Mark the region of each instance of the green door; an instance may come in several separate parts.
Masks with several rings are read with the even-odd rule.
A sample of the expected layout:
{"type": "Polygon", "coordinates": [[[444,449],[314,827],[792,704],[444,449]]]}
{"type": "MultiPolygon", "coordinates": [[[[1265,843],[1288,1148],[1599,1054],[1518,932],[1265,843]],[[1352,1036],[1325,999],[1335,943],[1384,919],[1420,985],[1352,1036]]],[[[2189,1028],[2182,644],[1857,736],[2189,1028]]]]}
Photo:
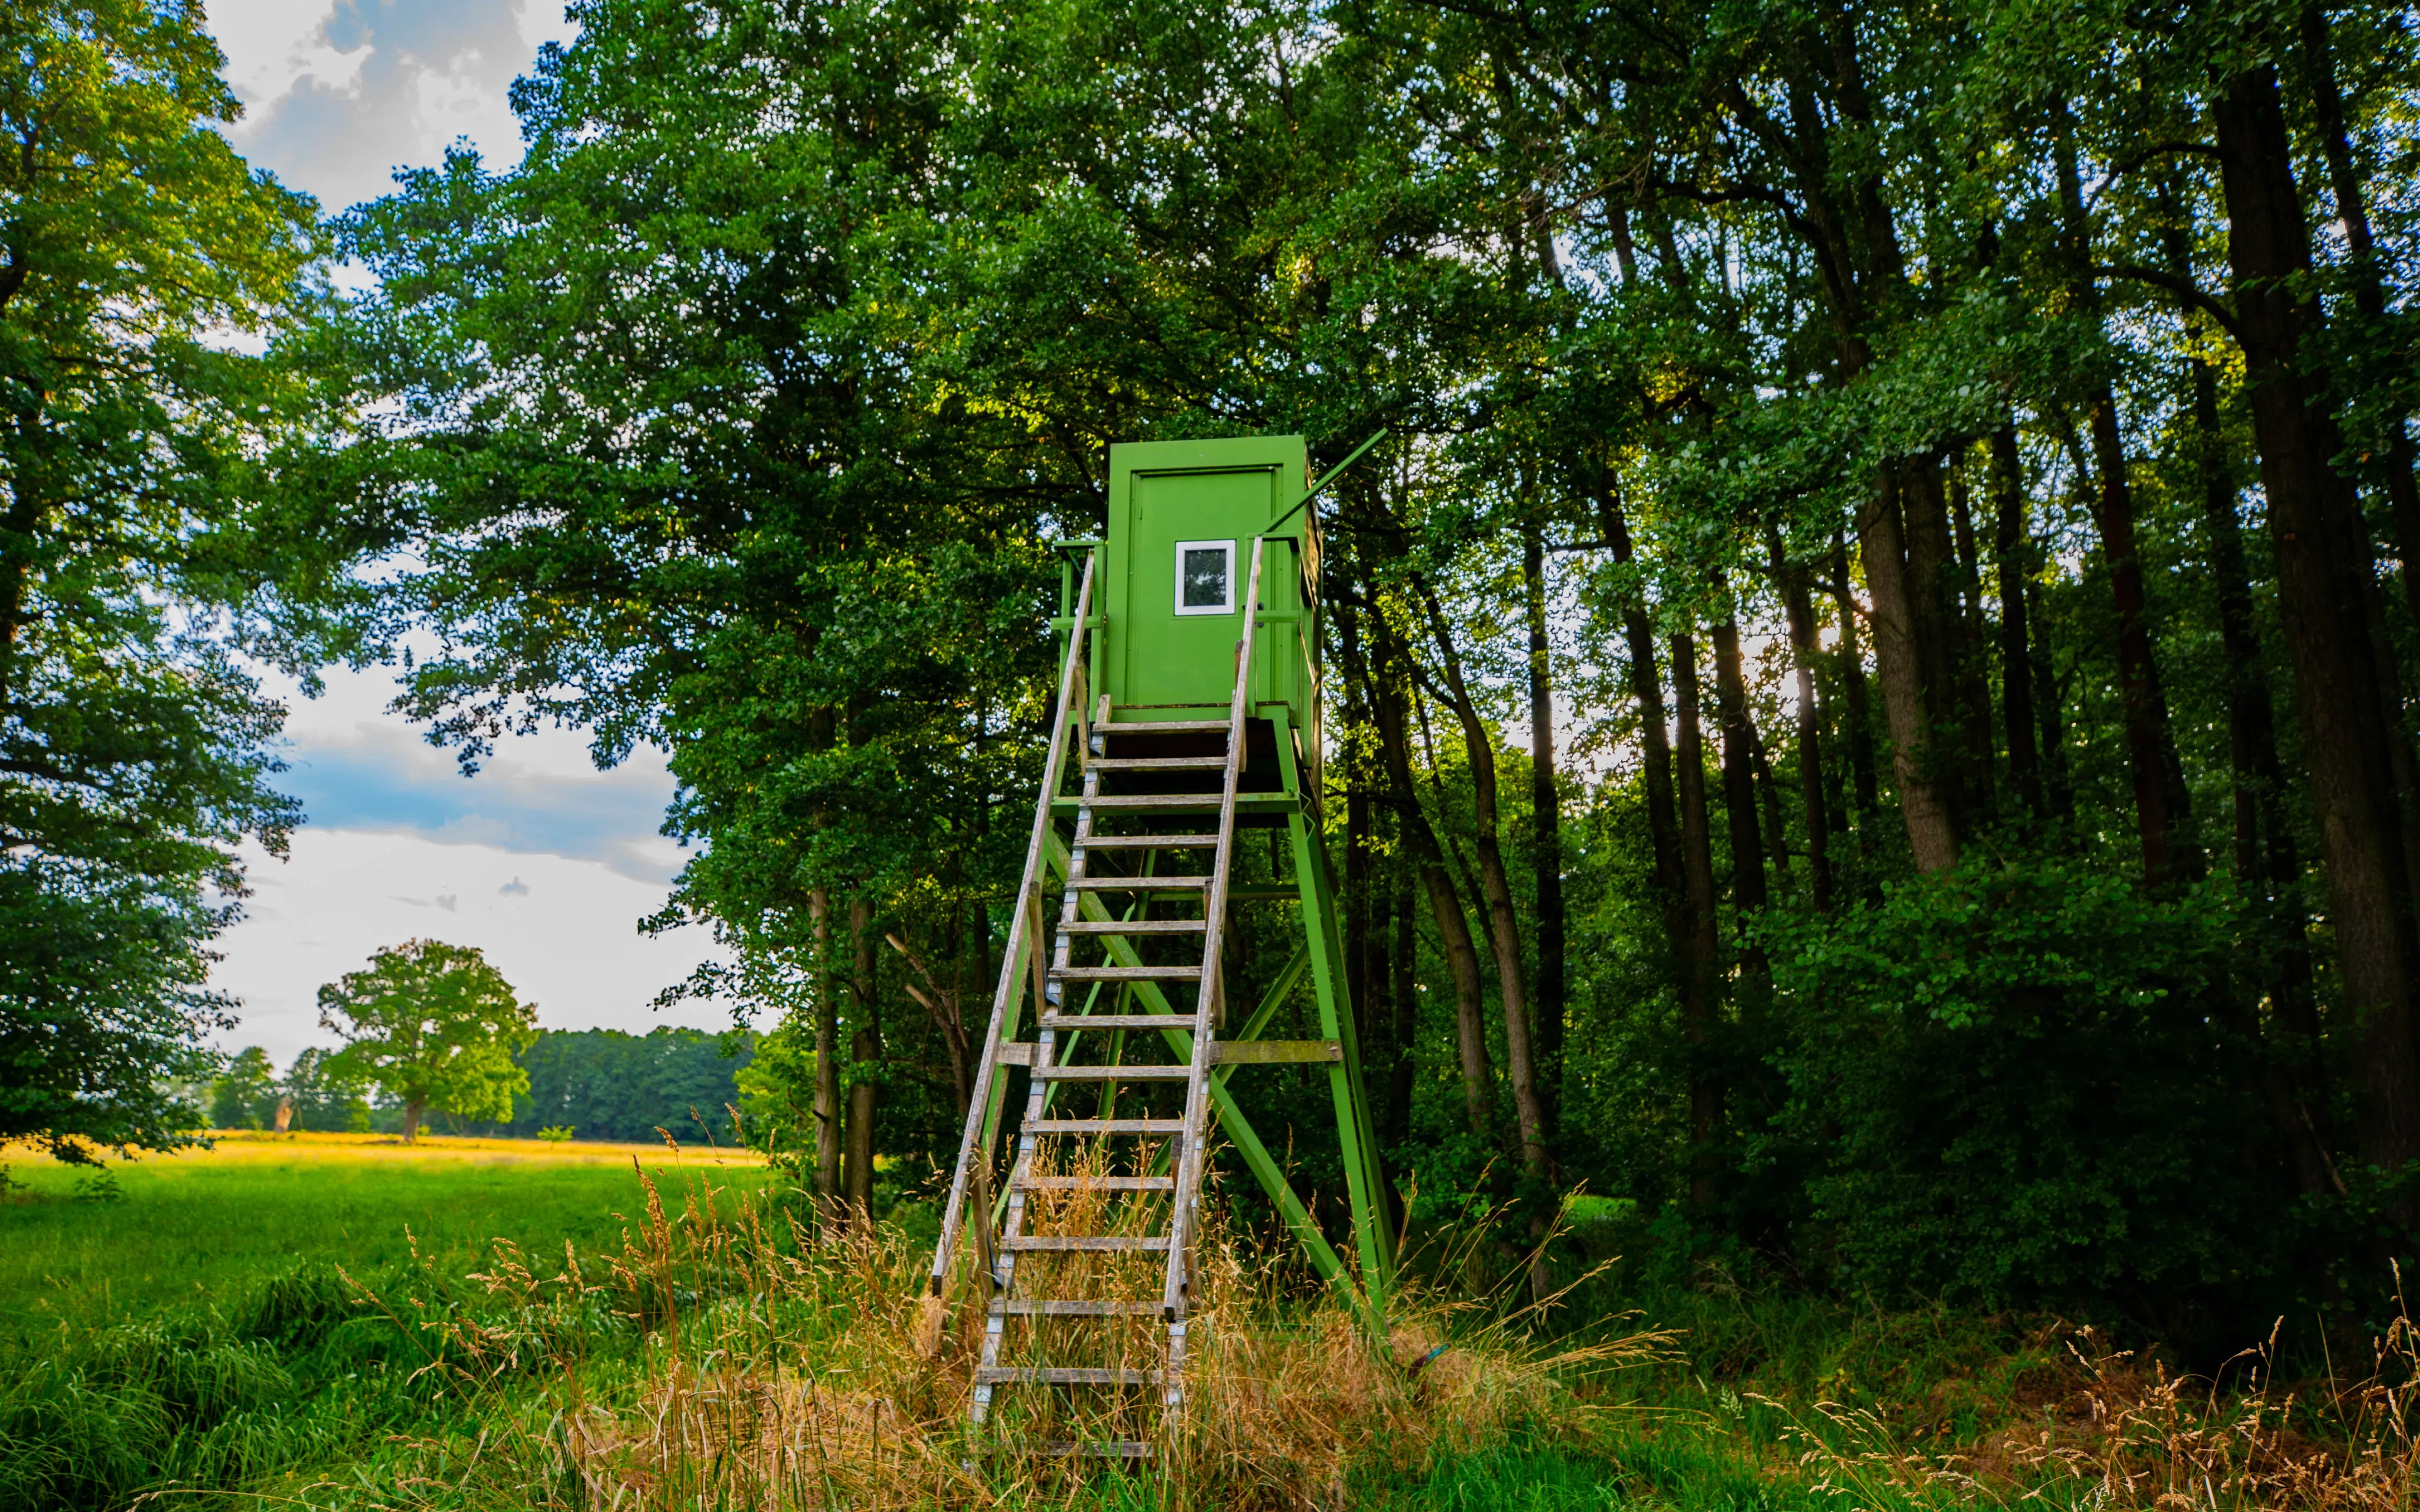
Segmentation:
{"type": "Polygon", "coordinates": [[[1242,612],[1253,535],[1273,517],[1278,470],[1255,467],[1240,471],[1132,473],[1131,532],[1125,544],[1124,613],[1118,625],[1121,703],[1150,705],[1227,705],[1233,692],[1235,646],[1244,634],[1242,612]]]}

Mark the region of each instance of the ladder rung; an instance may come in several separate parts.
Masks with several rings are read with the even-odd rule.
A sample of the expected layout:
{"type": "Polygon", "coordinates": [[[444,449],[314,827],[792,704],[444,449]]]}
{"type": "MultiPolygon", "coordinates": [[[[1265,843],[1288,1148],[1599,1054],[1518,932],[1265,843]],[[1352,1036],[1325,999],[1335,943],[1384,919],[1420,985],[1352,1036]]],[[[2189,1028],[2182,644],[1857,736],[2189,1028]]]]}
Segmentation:
{"type": "Polygon", "coordinates": [[[1210,878],[1202,876],[1088,876],[1071,879],[1067,884],[1069,890],[1089,891],[1180,891],[1200,890],[1206,887],[1210,878]]]}
{"type": "Polygon", "coordinates": [[[1171,1175],[1117,1176],[1050,1175],[1025,1177],[1021,1183],[1029,1190],[1063,1191],[1084,1190],[1118,1191],[1172,1191],[1175,1179],[1171,1175]]]}
{"type": "Polygon", "coordinates": [[[1033,1069],[1032,1075],[1037,1080],[1088,1081],[1162,1080],[1181,1080],[1190,1074],[1190,1068],[1186,1066],[1147,1064],[1121,1066],[1086,1065],[1082,1066],[1055,1066],[1033,1069]]]}
{"type": "Polygon", "coordinates": [[[1049,980],[1073,982],[1100,981],[1111,982],[1124,981],[1179,980],[1199,978],[1203,968],[1200,963],[1172,965],[1160,965],[1053,968],[1047,973],[1049,980]]]}
{"type": "Polygon", "coordinates": [[[1047,1317],[1083,1317],[1159,1316],[1164,1305],[1158,1301],[1011,1299],[1001,1298],[994,1303],[995,1309],[1006,1316],[1047,1317]]]}
{"type": "Polygon", "coordinates": [[[1060,933],[1082,935],[1125,935],[1202,933],[1206,932],[1206,921],[1200,919],[1168,920],[1081,921],[1060,923],[1056,927],[1060,933]]]}
{"type": "Polygon", "coordinates": [[[1103,1367],[980,1366],[975,1371],[975,1384],[1019,1382],[1075,1385],[1160,1385],[1164,1371],[1103,1367]]]}
{"type": "Polygon", "coordinates": [[[1079,810],[1215,810],[1220,806],[1221,794],[1214,793],[1192,794],[1094,795],[1077,799],[1079,810]]]}
{"type": "Polygon", "coordinates": [[[1086,765],[1098,770],[1195,770],[1209,769],[1223,770],[1227,764],[1227,757],[1221,755],[1203,757],[1125,758],[1093,758],[1086,765]]]}
{"type": "Polygon", "coordinates": [[[1094,726],[1096,731],[1110,733],[1145,733],[1217,732],[1226,733],[1232,728],[1228,719],[1203,720],[1140,721],[1129,723],[1112,723],[1094,726]]]}
{"type": "Polygon", "coordinates": [[[1022,1125],[1022,1133],[1030,1134],[1181,1134],[1187,1126],[1184,1119],[1030,1119],[1022,1125]]]}
{"type": "Polygon", "coordinates": [[[1102,1252],[1166,1250],[1171,1242],[1168,1236],[1053,1235],[1020,1235],[998,1241],[1001,1249],[1016,1252],[1102,1252]]]}
{"type": "Polygon", "coordinates": [[[1040,1027],[1056,1031],[1078,1029],[1175,1029],[1189,1032],[1199,1024],[1199,1013],[1147,1014],[1106,1014],[1046,1015],[1039,1020],[1040,1027]]]}
{"type": "Polygon", "coordinates": [[[1089,836],[1075,844],[1076,849],[1215,848],[1219,841],[1216,834],[1168,834],[1164,835],[1147,835],[1089,836]]]}

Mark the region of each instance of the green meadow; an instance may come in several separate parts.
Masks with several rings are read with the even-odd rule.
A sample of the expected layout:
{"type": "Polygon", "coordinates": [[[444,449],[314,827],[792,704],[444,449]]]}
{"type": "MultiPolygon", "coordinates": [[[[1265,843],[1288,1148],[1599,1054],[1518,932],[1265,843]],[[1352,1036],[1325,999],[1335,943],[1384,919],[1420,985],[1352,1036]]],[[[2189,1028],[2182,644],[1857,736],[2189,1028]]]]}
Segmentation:
{"type": "Polygon", "coordinates": [[[1387,1353],[1366,1350],[1348,1313],[1244,1262],[1208,1282],[1212,1338],[1192,1400],[1201,1438],[1141,1475],[1003,1459],[972,1468],[959,1427],[974,1334],[963,1329],[930,1361],[908,1343],[923,1247],[897,1222],[850,1244],[810,1246],[788,1223],[779,1174],[742,1154],[702,1149],[430,1138],[412,1149],[367,1135],[248,1135],[92,1173],[11,1149],[0,1237],[0,1508],[86,1512],[142,1506],[484,1512],[521,1507],[1356,1507],[1476,1512],[1730,1512],[1989,1505],[2399,1506],[2410,1483],[2397,1390],[2412,1362],[2399,1353],[2360,1379],[2280,1389],[2257,1357],[2224,1389],[2058,1319],[1879,1310],[1611,1260],[1625,1213],[1609,1208],[1570,1243],[1607,1262],[1547,1314],[1523,1310],[1518,1270],[1490,1276],[1487,1251],[1441,1233],[1417,1244],[1387,1353]]]}
{"type": "Polygon", "coordinates": [[[214,1149],[110,1164],[103,1174],[60,1165],[18,1147],[0,1156],[9,1188],[0,1206],[0,1312],[16,1348],[64,1324],[85,1327],[147,1316],[172,1304],[227,1304],[299,1262],[329,1261],[371,1278],[420,1259],[447,1275],[474,1271],[499,1240],[533,1251],[614,1249],[641,1196],[635,1167],[675,1183],[695,1174],[739,1192],[762,1186],[768,1172],[751,1157],[662,1148],[427,1137],[416,1147],[372,1135],[238,1134],[221,1136],[214,1149]]]}

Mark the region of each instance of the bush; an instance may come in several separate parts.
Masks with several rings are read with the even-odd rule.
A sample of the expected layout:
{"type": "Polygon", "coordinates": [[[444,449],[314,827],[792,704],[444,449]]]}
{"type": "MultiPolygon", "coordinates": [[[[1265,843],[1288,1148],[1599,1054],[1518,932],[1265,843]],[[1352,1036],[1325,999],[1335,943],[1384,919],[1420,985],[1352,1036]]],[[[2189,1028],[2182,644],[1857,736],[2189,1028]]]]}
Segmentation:
{"type": "Polygon", "coordinates": [[[2230,896],[2213,885],[2169,903],[2148,898],[2133,882],[2063,862],[1973,870],[1896,887],[1877,905],[1823,917],[1774,913],[1761,925],[1774,970],[1785,1104],[1761,1151],[1768,1163],[1801,1162],[1824,1258],[1843,1283],[1888,1294],[1935,1294],[1993,1306],[2111,1297],[2146,1317],[2161,1316],[2163,1292],[2232,1289],[2279,1262],[2276,1216],[2292,1199],[2258,1134],[2266,1120],[2251,1089],[2261,1065],[2258,1027],[2227,973],[2239,919],[2230,896]]]}

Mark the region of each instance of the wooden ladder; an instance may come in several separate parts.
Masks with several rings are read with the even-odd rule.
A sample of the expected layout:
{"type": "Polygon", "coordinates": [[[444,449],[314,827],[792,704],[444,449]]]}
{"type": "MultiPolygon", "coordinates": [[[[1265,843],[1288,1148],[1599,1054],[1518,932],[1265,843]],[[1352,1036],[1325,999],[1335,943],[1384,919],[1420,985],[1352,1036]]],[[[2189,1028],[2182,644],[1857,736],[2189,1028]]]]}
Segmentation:
{"type": "MultiPolygon", "coordinates": [[[[970,1426],[985,1426],[1002,1386],[1156,1393],[1163,1425],[1183,1408],[1193,1261],[1214,1067],[1225,1003],[1219,962],[1233,858],[1263,553],[1255,541],[1227,718],[1116,722],[1107,696],[1087,711],[1081,653],[1094,574],[1088,561],[1078,601],[1032,845],[936,1257],[930,1309],[947,1288],[952,1243],[963,1221],[973,1227],[987,1310],[969,1409],[970,1426]],[[1043,887],[1063,752],[1071,733],[1083,756],[1055,929],[1045,927],[1043,887]],[[1028,1094],[1005,1190],[993,1197],[990,1117],[1005,1064],[1029,1068],[1028,1094]],[[1122,1010],[1139,982],[1193,983],[1191,1012],[1094,1011],[1106,991],[1122,1010]],[[1134,1329],[1119,1320],[1156,1317],[1165,1330],[1165,1355],[1138,1366],[1119,1355],[1134,1329]],[[1216,754],[1112,756],[1111,735],[1124,744],[1219,745],[1216,754]],[[1016,1008],[1029,987],[1038,1006],[1034,1041],[1016,1038],[1016,1008]],[[1079,1088],[1098,1094],[1089,1118],[1054,1105],[1079,1088]],[[1181,1108],[1149,1110],[1153,1088],[1182,1084],[1181,1108]],[[1146,1103],[1140,1116],[1120,1117],[1116,1100],[1125,1087],[1146,1103]],[[1122,1261],[1158,1256],[1156,1295],[1142,1294],[1151,1268],[1122,1261]],[[1161,1045],[1166,1060],[1128,1060],[1128,1049],[1161,1045]],[[1216,826],[1176,822],[1202,813],[1216,797],[1216,826]],[[1109,1363],[1055,1364],[1064,1354],[1112,1357],[1109,1363]],[[1146,790],[1108,794],[1104,780],[1146,790]],[[1197,786],[1216,774],[1216,795],[1197,786]],[[1149,954],[1190,956],[1154,964],[1149,954]],[[1102,904],[1123,900],[1122,918],[1102,904]]],[[[1140,1434],[1029,1442],[1030,1452],[1142,1458],[1152,1441],[1140,1434]]],[[[1142,1403],[1113,1394],[1130,1413],[1142,1403]]]]}

